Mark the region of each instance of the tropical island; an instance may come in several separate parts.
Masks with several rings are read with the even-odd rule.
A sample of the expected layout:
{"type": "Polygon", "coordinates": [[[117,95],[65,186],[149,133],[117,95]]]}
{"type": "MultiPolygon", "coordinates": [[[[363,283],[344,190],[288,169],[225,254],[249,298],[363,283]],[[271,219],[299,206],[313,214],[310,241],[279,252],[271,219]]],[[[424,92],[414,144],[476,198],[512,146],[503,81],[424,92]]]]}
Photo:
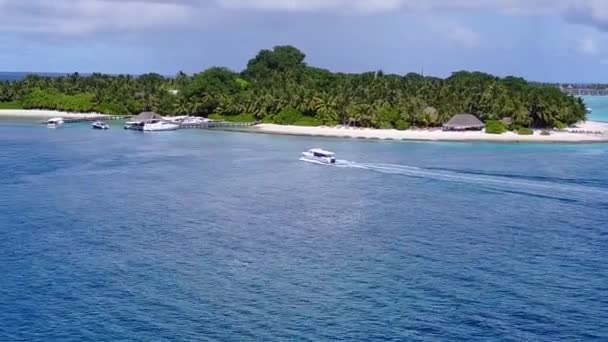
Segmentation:
{"type": "Polygon", "coordinates": [[[19,81],[7,81],[0,83],[0,109],[38,109],[85,113],[92,112],[116,115],[132,115],[145,111],[154,111],[166,116],[186,115],[207,117],[218,120],[261,122],[268,132],[300,134],[300,131],[286,132],[275,125],[323,128],[333,127],[366,128],[402,131],[406,130],[442,128],[457,114],[466,113],[483,122],[485,133],[501,134],[510,130],[519,135],[533,135],[533,129],[542,130],[544,135],[551,135],[550,130],[560,130],[586,120],[586,108],[582,99],[567,94],[555,86],[529,82],[517,77],[502,78],[480,72],[459,71],[444,79],[412,73],[405,75],[386,74],[380,71],[357,74],[337,73],[306,65],[304,53],[292,46],[278,46],[270,50],[263,50],[249,61],[245,70],[237,72],[221,67],[214,67],[190,76],[182,72],[171,78],[152,73],[138,76],[93,74],[82,76],[77,73],[61,77],[49,77],[30,75],[19,81]]]}

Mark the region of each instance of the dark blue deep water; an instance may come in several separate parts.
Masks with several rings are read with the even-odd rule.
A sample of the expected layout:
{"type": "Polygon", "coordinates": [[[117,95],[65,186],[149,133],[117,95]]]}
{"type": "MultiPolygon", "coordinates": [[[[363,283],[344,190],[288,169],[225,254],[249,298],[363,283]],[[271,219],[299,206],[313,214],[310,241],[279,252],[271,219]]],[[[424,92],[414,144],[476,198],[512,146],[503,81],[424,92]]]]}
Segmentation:
{"type": "Polygon", "coordinates": [[[150,134],[125,131],[117,127],[103,133],[78,124],[53,131],[33,123],[4,121],[0,123],[0,341],[300,341],[338,340],[443,341],[606,341],[608,337],[608,145],[530,145],[379,142],[278,136],[197,130],[150,134]],[[300,151],[319,146],[338,152],[342,167],[327,167],[298,161],[300,151]]]}

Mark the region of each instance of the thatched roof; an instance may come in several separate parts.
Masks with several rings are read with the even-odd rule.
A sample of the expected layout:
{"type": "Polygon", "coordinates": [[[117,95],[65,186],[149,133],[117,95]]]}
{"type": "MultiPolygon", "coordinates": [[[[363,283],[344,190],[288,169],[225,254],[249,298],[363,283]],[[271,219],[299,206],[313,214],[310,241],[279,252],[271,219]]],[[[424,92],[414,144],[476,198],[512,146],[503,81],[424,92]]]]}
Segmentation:
{"type": "Polygon", "coordinates": [[[456,130],[479,129],[483,129],[486,125],[475,116],[471,114],[458,114],[453,117],[446,123],[443,126],[444,129],[456,130]]]}
{"type": "Polygon", "coordinates": [[[138,115],[131,118],[130,121],[143,122],[153,120],[162,120],[162,116],[154,112],[143,112],[138,115]]]}

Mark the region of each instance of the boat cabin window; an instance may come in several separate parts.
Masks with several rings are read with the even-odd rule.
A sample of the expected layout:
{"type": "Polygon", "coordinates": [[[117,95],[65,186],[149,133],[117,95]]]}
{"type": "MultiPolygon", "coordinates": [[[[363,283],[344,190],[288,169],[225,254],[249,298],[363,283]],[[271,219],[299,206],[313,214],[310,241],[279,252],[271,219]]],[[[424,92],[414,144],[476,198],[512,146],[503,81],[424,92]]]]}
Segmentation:
{"type": "Polygon", "coordinates": [[[316,152],[315,152],[312,154],[316,157],[320,157],[324,158],[331,157],[331,155],[327,155],[322,153],[316,152]]]}

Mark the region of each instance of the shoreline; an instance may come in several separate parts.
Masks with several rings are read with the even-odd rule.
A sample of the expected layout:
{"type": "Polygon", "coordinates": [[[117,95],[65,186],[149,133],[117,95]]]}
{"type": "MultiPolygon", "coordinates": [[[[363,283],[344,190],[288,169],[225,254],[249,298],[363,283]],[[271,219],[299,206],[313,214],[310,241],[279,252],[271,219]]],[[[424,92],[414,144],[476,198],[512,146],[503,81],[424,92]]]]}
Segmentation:
{"type": "Polygon", "coordinates": [[[99,113],[87,113],[69,112],[49,110],[27,109],[0,109],[0,117],[27,118],[49,118],[58,117],[80,119],[110,117],[110,115],[99,113]]]}
{"type": "MultiPolygon", "coordinates": [[[[317,126],[294,126],[270,124],[259,124],[245,131],[254,133],[302,136],[394,141],[449,142],[487,142],[520,143],[608,143],[608,122],[598,121],[587,121],[578,124],[576,128],[571,128],[565,131],[552,131],[550,136],[541,135],[541,130],[534,130],[534,135],[519,135],[513,132],[509,132],[501,134],[487,134],[482,131],[471,131],[461,132],[443,131],[439,129],[425,129],[400,131],[393,129],[380,129],[345,127],[339,126],[335,127],[317,126]],[[576,133],[571,131],[583,131],[602,132],[602,134],[576,133]]],[[[96,113],[78,113],[47,110],[1,109],[0,117],[27,118],[35,119],[42,118],[60,117],[78,119],[86,119],[106,117],[111,115],[96,113]]]]}
{"type": "Polygon", "coordinates": [[[515,143],[608,143],[608,123],[588,121],[578,124],[579,128],[562,131],[552,131],[550,136],[541,135],[541,130],[535,130],[533,135],[519,135],[513,132],[509,132],[501,134],[487,134],[482,131],[452,132],[448,131],[424,129],[418,130],[408,130],[402,131],[394,130],[335,127],[321,127],[287,126],[271,124],[260,124],[253,127],[251,131],[255,133],[319,137],[345,138],[366,140],[440,142],[482,142],[515,143]],[[571,130],[600,131],[604,134],[572,133],[571,130]]]}

